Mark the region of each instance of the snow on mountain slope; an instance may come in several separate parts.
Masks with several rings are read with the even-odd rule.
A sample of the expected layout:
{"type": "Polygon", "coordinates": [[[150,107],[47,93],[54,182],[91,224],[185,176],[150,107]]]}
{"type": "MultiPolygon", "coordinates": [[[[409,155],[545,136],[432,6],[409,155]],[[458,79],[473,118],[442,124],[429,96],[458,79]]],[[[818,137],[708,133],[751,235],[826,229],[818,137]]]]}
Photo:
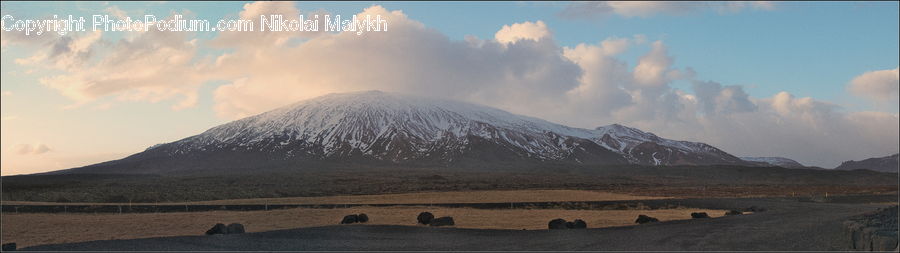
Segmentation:
{"type": "Polygon", "coordinates": [[[258,115],[215,127],[197,136],[171,144],[178,147],[170,151],[174,155],[200,150],[228,148],[238,150],[270,152],[287,150],[287,156],[308,156],[321,158],[349,156],[354,152],[377,159],[384,159],[393,161],[414,160],[436,155],[447,162],[453,162],[452,152],[463,152],[472,137],[493,141],[513,149],[524,156],[541,160],[562,160],[567,158],[579,148],[578,143],[566,142],[572,138],[591,138],[591,131],[563,126],[538,119],[513,114],[493,108],[457,102],[394,94],[375,91],[327,95],[297,103],[258,115]]]}
{"type": "Polygon", "coordinates": [[[777,166],[785,168],[804,168],[805,166],[798,162],[794,160],[788,158],[780,157],[742,157],[740,158],[746,161],[758,163],[765,166],[777,166]]]}
{"type": "Polygon", "coordinates": [[[654,134],[616,124],[596,128],[593,132],[595,136],[594,140],[599,144],[623,155],[632,163],[650,165],[669,165],[692,164],[698,165],[719,164],[744,164],[744,161],[712,146],[704,143],[672,140],[659,137],[654,134]]]}
{"type": "Polygon", "coordinates": [[[629,164],[662,165],[689,164],[740,164],[744,161],[706,144],[665,139],[649,133],[619,125],[604,126],[593,130],[569,127],[536,118],[518,115],[490,107],[446,100],[373,91],[327,95],[303,101],[267,112],[214,127],[198,135],[170,143],[155,145],[142,152],[120,160],[100,164],[109,168],[126,165],[152,170],[159,169],[154,167],[179,168],[185,167],[196,168],[231,166],[253,167],[278,162],[288,165],[312,161],[375,161],[395,163],[451,165],[463,162],[489,164],[493,162],[545,162],[583,164],[629,164]]]}

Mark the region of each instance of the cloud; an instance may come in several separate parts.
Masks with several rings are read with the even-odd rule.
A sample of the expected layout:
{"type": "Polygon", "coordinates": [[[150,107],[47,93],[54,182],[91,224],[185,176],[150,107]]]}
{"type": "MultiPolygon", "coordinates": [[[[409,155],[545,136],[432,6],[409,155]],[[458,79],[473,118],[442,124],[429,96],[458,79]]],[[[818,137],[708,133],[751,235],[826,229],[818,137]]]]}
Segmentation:
{"type": "Polygon", "coordinates": [[[42,65],[44,68],[48,66],[56,69],[73,71],[77,71],[92,56],[93,52],[94,44],[98,42],[102,35],[102,33],[98,31],[82,35],[61,36],[51,41],[51,45],[44,50],[42,50],[28,58],[16,59],[16,63],[22,65],[42,65]]]}
{"type": "Polygon", "coordinates": [[[543,38],[550,36],[550,32],[546,25],[543,21],[531,22],[526,21],[526,22],[509,25],[504,25],[494,36],[497,41],[501,43],[513,43],[520,40],[530,40],[537,41],[543,38]]]}
{"type": "MultiPolygon", "coordinates": [[[[282,46],[294,39],[298,39],[314,37],[325,33],[323,28],[316,32],[309,31],[297,32],[261,31],[256,26],[252,32],[244,31],[222,31],[210,44],[217,47],[256,46],[282,46]]],[[[260,20],[260,16],[282,15],[284,20],[299,20],[301,12],[296,6],[294,2],[285,2],[275,1],[273,2],[264,1],[243,4],[243,9],[238,15],[240,19],[249,20],[260,20]]],[[[324,12],[314,12],[306,14],[308,19],[315,15],[319,15],[323,23],[324,21],[324,12]]]]}
{"type": "Polygon", "coordinates": [[[128,16],[127,12],[121,9],[117,6],[110,6],[105,9],[104,10],[104,11],[117,18],[124,19],[122,18],[128,17],[128,16]]]}
{"type": "Polygon", "coordinates": [[[752,156],[785,156],[800,161],[805,164],[831,168],[846,160],[857,160],[897,152],[900,124],[897,114],[878,112],[843,112],[840,106],[806,97],[799,98],[786,92],[781,92],[767,98],[750,99],[756,106],[756,110],[708,115],[698,114],[695,126],[684,126],[696,130],[676,129],[669,128],[673,131],[695,132],[693,139],[705,141],[734,154],[752,156]]]}
{"type": "Polygon", "coordinates": [[[756,105],[750,99],[748,94],[744,92],[742,87],[734,85],[723,86],[719,83],[712,81],[693,81],[692,89],[695,91],[696,102],[704,114],[728,114],[740,112],[751,112],[757,110],[756,105]]]}
{"type": "MultiPolygon", "coordinates": [[[[5,52],[11,47],[16,46],[33,46],[43,47],[49,42],[61,37],[57,33],[51,32],[43,33],[40,35],[27,35],[23,32],[11,31],[7,31],[4,29],[0,29],[0,51],[5,52]]],[[[0,15],[5,15],[8,13],[4,12],[0,12],[0,15]]]]}
{"type": "Polygon", "coordinates": [[[897,104],[900,93],[900,73],[898,73],[898,68],[886,70],[870,71],[862,74],[852,79],[848,86],[848,90],[859,96],[871,99],[881,103],[892,102],[893,104],[897,104]]]}
{"type": "Polygon", "coordinates": [[[721,14],[734,13],[742,11],[746,9],[761,10],[775,10],[774,3],[766,1],[739,1],[717,2],[673,1],[600,1],[598,2],[577,2],[571,4],[558,14],[567,18],[583,18],[606,17],[613,15],[617,15],[625,17],[635,17],[646,18],[659,15],[684,15],[704,11],[713,11],[721,14]]]}
{"type": "Polygon", "coordinates": [[[50,46],[38,50],[32,57],[16,60],[17,64],[61,70],[63,74],[46,76],[39,79],[40,83],[58,92],[75,103],[69,107],[76,107],[92,102],[101,97],[113,96],[120,101],[138,101],[157,102],[168,99],[182,98],[171,106],[174,110],[192,107],[198,101],[196,92],[199,86],[210,78],[203,74],[204,59],[196,59],[197,42],[189,32],[163,32],[152,29],[146,32],[133,32],[115,42],[103,40],[103,33],[99,31],[85,34],[73,34],[60,37],[50,46]]]}
{"type": "Polygon", "coordinates": [[[657,41],[652,44],[652,51],[640,58],[633,74],[637,85],[652,87],[657,87],[664,86],[673,79],[677,72],[671,72],[670,67],[674,60],[669,56],[665,46],[661,41],[657,41]]]}
{"type": "MultiPolygon", "coordinates": [[[[215,93],[216,111],[221,117],[234,118],[250,115],[295,101],[328,93],[375,89],[411,93],[429,94],[478,102],[493,101],[492,105],[510,108],[516,106],[526,99],[534,99],[531,103],[551,106],[555,97],[563,96],[566,89],[576,86],[581,72],[577,65],[559,55],[560,48],[553,39],[522,39],[510,44],[502,43],[495,38],[486,40],[471,37],[466,41],[454,41],[439,32],[409,18],[402,11],[389,11],[380,6],[371,6],[358,15],[380,15],[390,21],[391,32],[358,34],[352,33],[333,33],[323,34],[296,45],[276,45],[275,40],[252,46],[228,48],[234,51],[219,57],[214,68],[227,80],[233,81],[216,89],[215,93]]],[[[509,33],[534,38],[534,34],[526,35],[521,30],[535,33],[534,27],[547,27],[543,22],[529,22],[522,26],[508,26],[509,33]]]]}
{"type": "Polygon", "coordinates": [[[33,145],[31,144],[17,144],[10,149],[17,154],[22,155],[38,155],[46,153],[52,150],[44,144],[38,143],[33,145]]]}

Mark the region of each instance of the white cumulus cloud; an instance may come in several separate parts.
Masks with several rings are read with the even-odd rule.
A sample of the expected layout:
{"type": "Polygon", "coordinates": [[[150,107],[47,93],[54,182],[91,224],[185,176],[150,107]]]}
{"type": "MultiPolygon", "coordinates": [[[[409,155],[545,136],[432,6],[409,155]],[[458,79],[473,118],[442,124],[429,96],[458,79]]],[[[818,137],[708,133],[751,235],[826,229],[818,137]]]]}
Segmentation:
{"type": "Polygon", "coordinates": [[[517,23],[510,25],[504,25],[494,36],[496,40],[502,43],[513,43],[519,40],[532,40],[536,41],[546,37],[550,36],[550,32],[545,23],[540,20],[536,22],[527,21],[522,23],[517,23]]]}
{"type": "Polygon", "coordinates": [[[854,78],[847,87],[853,93],[860,96],[872,99],[879,102],[891,102],[895,104],[898,102],[898,96],[900,96],[900,73],[897,68],[893,69],[873,71],[864,73],[854,78]]]}

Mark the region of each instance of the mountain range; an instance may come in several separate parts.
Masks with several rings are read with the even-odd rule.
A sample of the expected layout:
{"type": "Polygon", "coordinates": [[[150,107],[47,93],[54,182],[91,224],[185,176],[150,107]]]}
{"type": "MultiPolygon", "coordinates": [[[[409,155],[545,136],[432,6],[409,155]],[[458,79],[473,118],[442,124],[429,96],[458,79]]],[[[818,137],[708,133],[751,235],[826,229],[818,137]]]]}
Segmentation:
{"type": "Polygon", "coordinates": [[[804,165],[792,159],[781,157],[742,157],[740,158],[746,161],[756,163],[761,166],[776,166],[786,168],[807,168],[804,165]]]}
{"type": "Polygon", "coordinates": [[[895,154],[887,156],[866,159],[859,161],[846,161],[834,169],[839,170],[853,170],[866,169],[875,171],[886,172],[890,172],[897,173],[900,169],[900,154],[895,154]]]}
{"type": "Polygon", "coordinates": [[[480,167],[552,164],[607,165],[735,165],[756,166],[767,163],[777,166],[794,166],[794,162],[739,158],[705,143],[671,140],[638,129],[615,124],[589,129],[570,127],[485,106],[448,100],[376,91],[331,94],[303,101],[214,127],[200,134],[169,143],[154,145],[142,152],[117,160],[61,171],[53,173],[149,173],[186,172],[202,170],[250,170],[264,168],[286,168],[325,167],[337,164],[376,164],[455,167],[480,167]]]}

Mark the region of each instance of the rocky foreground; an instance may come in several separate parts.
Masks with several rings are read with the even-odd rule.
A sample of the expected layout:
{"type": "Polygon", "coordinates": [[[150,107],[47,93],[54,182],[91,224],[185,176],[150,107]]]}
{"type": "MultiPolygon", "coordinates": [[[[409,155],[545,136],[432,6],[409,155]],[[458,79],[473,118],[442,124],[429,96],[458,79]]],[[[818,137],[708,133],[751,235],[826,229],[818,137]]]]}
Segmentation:
{"type": "Polygon", "coordinates": [[[854,217],[844,223],[846,225],[851,248],[856,250],[873,251],[889,251],[898,252],[898,227],[898,206],[894,206],[889,208],[885,208],[878,211],[854,217]]]}

